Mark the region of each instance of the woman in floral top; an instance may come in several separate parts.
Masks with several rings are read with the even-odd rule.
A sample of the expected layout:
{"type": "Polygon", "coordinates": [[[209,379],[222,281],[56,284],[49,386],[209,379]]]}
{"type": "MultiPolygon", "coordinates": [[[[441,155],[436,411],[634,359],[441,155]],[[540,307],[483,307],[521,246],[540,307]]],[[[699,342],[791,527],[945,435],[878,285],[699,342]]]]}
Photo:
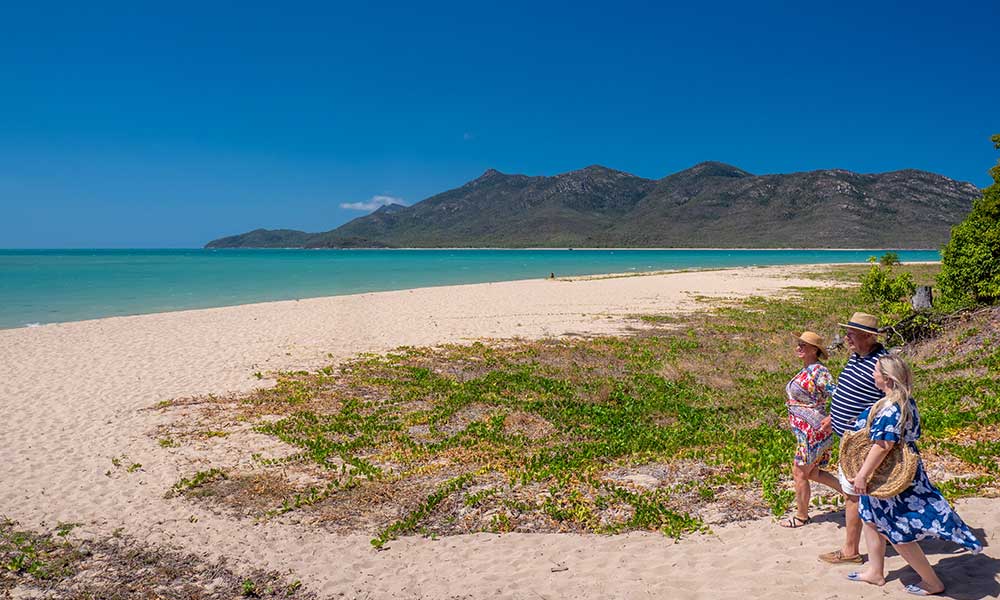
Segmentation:
{"type": "Polygon", "coordinates": [[[797,439],[797,444],[793,466],[796,506],[796,513],[787,520],[780,522],[782,526],[792,528],[798,527],[810,521],[808,510],[811,490],[809,481],[817,481],[840,492],[840,486],[836,477],[820,468],[827,464],[834,439],[831,432],[822,430],[821,423],[827,415],[827,404],[834,391],[834,379],[829,370],[819,360],[827,357],[823,338],[815,333],[807,331],[797,338],[796,355],[803,363],[803,367],[786,386],[787,405],[790,426],[797,439]]]}
{"type": "Polygon", "coordinates": [[[874,370],[875,383],[885,393],[885,397],[860,414],[854,426],[855,431],[862,430],[871,417],[870,437],[873,446],[851,484],[861,496],[859,510],[864,525],[863,532],[869,554],[869,562],[866,571],[849,573],[848,579],[884,586],[884,557],[887,539],[921,578],[919,583],[904,586],[907,592],[918,595],[938,594],[944,591],[944,584],[937,576],[917,542],[930,536],[954,542],[976,554],[982,550],[981,543],[930,481],[920,460],[912,484],[898,495],[888,498],[877,498],[866,495],[868,480],[896,443],[906,443],[916,452],[916,441],[920,436],[920,419],[916,404],[910,394],[912,373],[908,365],[898,356],[888,355],[879,358],[874,370]]]}

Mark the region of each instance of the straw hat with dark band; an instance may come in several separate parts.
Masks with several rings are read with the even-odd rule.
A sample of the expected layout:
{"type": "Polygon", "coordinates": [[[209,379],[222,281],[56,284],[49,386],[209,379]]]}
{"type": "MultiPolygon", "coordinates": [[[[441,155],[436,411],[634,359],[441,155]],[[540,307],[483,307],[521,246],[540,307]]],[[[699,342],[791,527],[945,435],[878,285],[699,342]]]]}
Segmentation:
{"type": "Polygon", "coordinates": [[[828,355],[825,349],[825,341],[823,337],[811,331],[804,331],[801,335],[797,336],[797,339],[815,347],[818,349],[818,357],[826,359],[828,355]]]}
{"type": "Polygon", "coordinates": [[[840,327],[851,328],[868,333],[875,334],[879,334],[878,323],[878,319],[876,316],[861,312],[855,312],[847,323],[839,323],[840,327]]]}

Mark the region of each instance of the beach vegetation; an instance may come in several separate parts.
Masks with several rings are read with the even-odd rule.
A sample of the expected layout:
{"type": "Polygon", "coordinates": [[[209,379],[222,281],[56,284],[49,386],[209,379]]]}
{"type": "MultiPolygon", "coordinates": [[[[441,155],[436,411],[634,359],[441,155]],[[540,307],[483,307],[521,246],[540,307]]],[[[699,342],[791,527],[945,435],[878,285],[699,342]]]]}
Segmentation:
{"type": "Polygon", "coordinates": [[[30,530],[5,517],[0,517],[0,597],[97,599],[168,598],[235,598],[252,591],[253,597],[313,600],[317,596],[303,588],[301,581],[290,579],[291,573],[279,573],[255,568],[236,574],[223,558],[213,562],[200,556],[149,545],[117,531],[109,537],[91,537],[85,541],[69,539],[68,534],[77,524],[61,523],[53,530],[30,530]]]}
{"type": "Polygon", "coordinates": [[[885,254],[881,259],[869,257],[870,268],[861,280],[860,292],[863,299],[877,305],[881,314],[892,320],[897,321],[909,315],[913,310],[909,300],[916,290],[916,286],[910,273],[905,271],[896,271],[893,267],[899,264],[898,257],[894,259],[887,259],[885,254]]]}
{"type": "Polygon", "coordinates": [[[387,527],[381,530],[371,542],[375,548],[382,548],[386,542],[400,535],[413,531],[430,512],[448,496],[467,485],[473,479],[473,474],[467,472],[457,477],[447,480],[417,507],[402,518],[392,523],[387,527]]]}
{"type": "Polygon", "coordinates": [[[252,598],[259,597],[258,588],[257,583],[250,579],[242,581],[241,588],[241,595],[245,597],[250,597],[252,598]]]}
{"type": "Polygon", "coordinates": [[[42,582],[63,577],[72,573],[74,564],[79,557],[71,545],[61,539],[67,535],[73,524],[61,524],[57,529],[55,538],[52,534],[41,534],[17,528],[17,524],[6,517],[0,517],[0,591],[4,590],[6,585],[11,579],[26,576],[35,581],[42,582]]]}
{"type": "MultiPolygon", "coordinates": [[[[236,398],[219,399],[205,414],[221,424],[241,420],[253,422],[255,432],[282,442],[287,452],[276,455],[254,447],[252,464],[181,481],[174,489],[187,497],[215,503],[240,515],[269,520],[293,513],[333,532],[370,532],[373,546],[380,549],[397,536],[418,533],[432,536],[475,531],[584,531],[602,533],[647,530],[678,537],[706,531],[712,524],[784,513],[793,502],[790,467],[795,441],[788,428],[783,386],[799,367],[792,351],[793,333],[809,327],[832,340],[844,318],[857,309],[884,315],[877,298],[863,293],[857,279],[881,265],[833,270],[834,285],[790,288],[779,297],[705,301],[703,311],[667,318],[635,318],[632,335],[491,341],[430,347],[408,347],[382,354],[368,354],[312,372],[275,373],[276,386],[236,398]]],[[[995,493],[1000,450],[1000,352],[982,352],[1000,340],[1000,312],[961,314],[935,337],[902,349],[917,371],[917,397],[924,423],[923,449],[946,464],[950,477],[941,482],[948,497],[995,493]]],[[[893,278],[905,273],[909,282],[933,282],[936,265],[892,265],[893,278]]],[[[848,356],[845,347],[833,348],[828,366],[838,373],[848,356]]],[[[816,500],[833,510],[842,505],[832,494],[816,500]]]]}
{"type": "Polygon", "coordinates": [[[224,470],[217,468],[207,469],[209,470],[198,471],[189,478],[183,478],[174,485],[168,493],[168,496],[183,493],[189,493],[200,488],[206,484],[215,481],[228,479],[228,475],[224,470]]]}
{"type": "Polygon", "coordinates": [[[891,251],[884,253],[878,260],[880,266],[884,268],[889,268],[900,265],[902,264],[899,257],[898,253],[891,251]]]}
{"type": "MultiPolygon", "coordinates": [[[[982,196],[973,202],[972,210],[964,220],[952,228],[950,239],[942,251],[942,265],[939,281],[943,299],[948,307],[954,308],[973,305],[992,305],[1000,303],[1000,161],[989,170],[994,183],[983,190],[982,196]]],[[[990,138],[995,148],[1000,150],[1000,133],[990,138]]]]}
{"type": "Polygon", "coordinates": [[[71,531],[81,525],[80,523],[66,522],[58,522],[55,531],[56,535],[60,537],[64,537],[68,536],[71,531]]]}
{"type": "Polygon", "coordinates": [[[997,480],[995,476],[974,475],[966,477],[956,477],[936,485],[948,499],[953,500],[966,497],[981,495],[983,489],[997,489],[997,480]]]}
{"type": "Polygon", "coordinates": [[[125,473],[130,474],[134,473],[142,469],[142,464],[130,460],[126,453],[119,456],[112,456],[110,460],[114,469],[110,469],[105,472],[106,476],[111,477],[118,471],[124,470],[125,473]]]}

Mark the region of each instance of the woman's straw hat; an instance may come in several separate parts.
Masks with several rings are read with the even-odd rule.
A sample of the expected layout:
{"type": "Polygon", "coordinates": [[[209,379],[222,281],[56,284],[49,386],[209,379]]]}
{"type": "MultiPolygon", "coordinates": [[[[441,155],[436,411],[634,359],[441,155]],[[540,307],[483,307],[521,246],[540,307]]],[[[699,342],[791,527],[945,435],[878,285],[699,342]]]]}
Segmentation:
{"type": "Polygon", "coordinates": [[[879,334],[878,323],[878,319],[876,316],[861,312],[855,312],[847,323],[840,323],[840,327],[851,328],[868,333],[875,334],[879,334]]]}
{"type": "Polygon", "coordinates": [[[797,339],[813,346],[818,349],[818,357],[827,359],[828,355],[825,349],[826,344],[824,338],[818,334],[810,331],[804,331],[801,335],[797,336],[797,339]]]}

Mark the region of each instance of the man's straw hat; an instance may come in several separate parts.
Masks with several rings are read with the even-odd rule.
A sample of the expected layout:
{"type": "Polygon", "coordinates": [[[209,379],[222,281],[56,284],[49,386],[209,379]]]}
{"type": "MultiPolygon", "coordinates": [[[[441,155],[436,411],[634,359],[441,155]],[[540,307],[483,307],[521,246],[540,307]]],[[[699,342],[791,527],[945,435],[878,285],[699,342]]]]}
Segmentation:
{"type": "Polygon", "coordinates": [[[801,335],[797,336],[797,339],[815,347],[818,349],[818,357],[826,359],[828,355],[825,349],[825,341],[823,337],[811,331],[804,331],[801,335]]]}
{"type": "Polygon", "coordinates": [[[847,323],[840,323],[840,327],[851,328],[868,333],[875,334],[879,334],[878,323],[878,319],[876,316],[861,312],[855,312],[847,323]]]}

